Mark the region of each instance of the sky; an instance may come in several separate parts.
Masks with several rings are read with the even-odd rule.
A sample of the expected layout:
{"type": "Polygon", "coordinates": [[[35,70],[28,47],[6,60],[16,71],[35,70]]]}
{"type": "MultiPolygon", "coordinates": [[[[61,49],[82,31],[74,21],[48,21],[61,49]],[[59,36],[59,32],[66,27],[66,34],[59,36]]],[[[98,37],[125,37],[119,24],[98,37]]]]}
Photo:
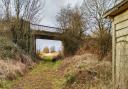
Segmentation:
{"type": "Polygon", "coordinates": [[[51,26],[55,26],[54,27],[58,26],[56,22],[56,18],[57,14],[59,14],[60,9],[65,7],[69,4],[72,6],[70,7],[79,6],[82,4],[83,0],[46,0],[45,7],[44,8],[43,17],[40,24],[51,26]]]}
{"type": "Polygon", "coordinates": [[[48,47],[50,50],[51,47],[55,47],[55,51],[57,51],[57,52],[62,50],[63,46],[61,41],[55,40],[49,40],[45,39],[41,40],[42,39],[37,39],[36,42],[37,46],[36,44],[36,50],[44,51],[42,50],[46,47],[48,47]]]}
{"type": "MultiPolygon", "coordinates": [[[[45,5],[43,14],[43,18],[39,24],[42,25],[57,27],[58,27],[56,19],[57,14],[59,14],[59,12],[61,9],[62,8],[66,7],[69,3],[71,6],[72,7],[79,6],[81,5],[83,0],[46,0],[46,4],[45,5]]],[[[57,51],[61,50],[62,46],[62,42],[61,41],[49,40],[43,39],[45,40],[41,39],[37,39],[36,42],[36,46],[37,50],[41,50],[42,51],[46,46],[50,48],[53,46],[55,47],[56,51],[57,51]]]]}

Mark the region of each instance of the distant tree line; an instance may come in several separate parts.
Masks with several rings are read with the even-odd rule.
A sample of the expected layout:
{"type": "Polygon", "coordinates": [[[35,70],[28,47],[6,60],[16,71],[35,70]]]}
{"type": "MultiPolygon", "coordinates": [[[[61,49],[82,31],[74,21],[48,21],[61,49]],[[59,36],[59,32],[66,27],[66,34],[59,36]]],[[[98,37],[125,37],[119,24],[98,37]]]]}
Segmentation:
{"type": "Polygon", "coordinates": [[[46,53],[52,53],[56,52],[55,47],[56,46],[51,46],[53,47],[49,48],[46,46],[45,48],[44,46],[43,52],[46,53]]]}

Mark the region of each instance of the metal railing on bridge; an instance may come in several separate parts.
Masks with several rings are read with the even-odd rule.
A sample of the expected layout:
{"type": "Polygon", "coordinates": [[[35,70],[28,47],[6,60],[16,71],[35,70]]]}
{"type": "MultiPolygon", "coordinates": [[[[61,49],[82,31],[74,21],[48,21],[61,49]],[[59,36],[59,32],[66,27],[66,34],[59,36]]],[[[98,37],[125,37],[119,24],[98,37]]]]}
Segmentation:
{"type": "Polygon", "coordinates": [[[59,32],[57,31],[61,28],[53,27],[49,26],[41,25],[30,23],[30,28],[33,30],[38,30],[42,31],[40,30],[51,32],[59,32]]]}

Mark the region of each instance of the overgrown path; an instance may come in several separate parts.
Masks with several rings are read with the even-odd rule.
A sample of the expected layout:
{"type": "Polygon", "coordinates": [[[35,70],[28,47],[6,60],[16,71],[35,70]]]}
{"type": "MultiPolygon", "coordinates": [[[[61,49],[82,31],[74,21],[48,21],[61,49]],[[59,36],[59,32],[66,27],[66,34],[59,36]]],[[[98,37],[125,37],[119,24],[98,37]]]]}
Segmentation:
{"type": "Polygon", "coordinates": [[[62,89],[59,87],[59,83],[61,83],[61,73],[59,73],[59,71],[57,69],[61,62],[60,61],[55,63],[47,62],[42,62],[35,67],[31,72],[27,74],[22,78],[18,80],[17,79],[13,85],[12,85],[11,89],[62,89]]]}
{"type": "Polygon", "coordinates": [[[43,61],[38,64],[30,71],[25,75],[16,80],[7,82],[3,83],[5,87],[1,88],[4,89],[112,89],[112,80],[111,82],[112,76],[112,69],[111,62],[107,61],[103,61],[99,62],[97,59],[96,55],[90,54],[85,54],[83,55],[77,55],[72,57],[68,57],[61,61],[54,62],[45,62],[43,61]]]}

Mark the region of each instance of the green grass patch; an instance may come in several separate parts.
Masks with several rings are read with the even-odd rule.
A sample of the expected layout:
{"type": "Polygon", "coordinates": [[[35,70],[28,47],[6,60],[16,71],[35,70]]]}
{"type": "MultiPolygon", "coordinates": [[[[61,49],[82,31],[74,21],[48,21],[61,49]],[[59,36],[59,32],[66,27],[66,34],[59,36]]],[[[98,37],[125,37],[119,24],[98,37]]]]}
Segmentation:
{"type": "Polygon", "coordinates": [[[45,56],[44,55],[43,60],[48,61],[53,61],[53,57],[49,56],[45,56]]]}
{"type": "Polygon", "coordinates": [[[18,83],[16,82],[22,79],[23,78],[19,75],[17,75],[15,80],[0,80],[0,89],[10,89],[10,86],[11,88],[14,84],[18,83]]]}
{"type": "Polygon", "coordinates": [[[11,81],[5,80],[1,80],[0,83],[0,89],[9,89],[10,85],[11,85],[11,81]]]}

